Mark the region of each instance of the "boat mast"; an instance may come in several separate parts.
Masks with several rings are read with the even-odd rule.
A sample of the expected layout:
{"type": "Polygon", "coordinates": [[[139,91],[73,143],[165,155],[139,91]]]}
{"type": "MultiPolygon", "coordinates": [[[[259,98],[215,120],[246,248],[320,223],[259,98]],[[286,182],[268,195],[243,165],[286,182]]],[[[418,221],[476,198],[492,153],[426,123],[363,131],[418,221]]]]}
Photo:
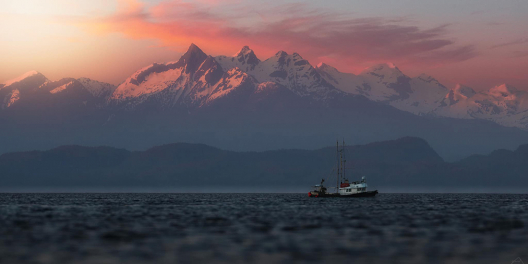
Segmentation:
{"type": "Polygon", "coordinates": [[[343,169],[343,155],[342,150],[343,152],[342,146],[341,149],[339,151],[339,160],[340,158],[339,162],[341,167],[340,179],[340,183],[342,183],[343,169]]]}
{"type": "Polygon", "coordinates": [[[343,179],[346,179],[346,152],[344,138],[343,141],[343,179]]]}
{"type": "Polygon", "coordinates": [[[336,142],[336,151],[337,167],[336,184],[336,194],[339,190],[339,181],[340,169],[339,152],[339,143],[337,139],[336,142]]]}

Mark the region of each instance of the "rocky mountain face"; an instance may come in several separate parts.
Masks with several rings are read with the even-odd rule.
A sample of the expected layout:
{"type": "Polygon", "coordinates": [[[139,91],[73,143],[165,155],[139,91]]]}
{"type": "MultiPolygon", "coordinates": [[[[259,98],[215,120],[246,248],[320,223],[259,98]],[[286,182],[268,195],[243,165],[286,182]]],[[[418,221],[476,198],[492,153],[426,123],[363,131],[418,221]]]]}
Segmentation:
{"type": "Polygon", "coordinates": [[[507,85],[497,86],[486,92],[477,93],[469,87],[458,86],[450,90],[431,77],[424,74],[414,78],[408,77],[392,64],[374,65],[357,75],[340,72],[332,66],[321,64],[314,67],[299,54],[280,51],[267,60],[260,60],[248,46],[244,47],[232,57],[224,56],[212,57],[193,44],[181,58],[174,62],[152,64],[134,73],[118,86],[83,78],[66,78],[52,82],[38,72],[29,72],[0,86],[0,125],[5,128],[0,133],[0,139],[5,141],[0,152],[51,147],[64,144],[108,145],[136,149],[178,141],[198,142],[235,150],[263,150],[277,148],[314,148],[326,145],[328,138],[344,137],[353,139],[353,143],[363,143],[411,135],[426,138],[447,159],[461,158],[471,153],[485,153],[497,148],[511,148],[528,141],[528,132],[509,127],[526,128],[526,93],[507,85]]]}

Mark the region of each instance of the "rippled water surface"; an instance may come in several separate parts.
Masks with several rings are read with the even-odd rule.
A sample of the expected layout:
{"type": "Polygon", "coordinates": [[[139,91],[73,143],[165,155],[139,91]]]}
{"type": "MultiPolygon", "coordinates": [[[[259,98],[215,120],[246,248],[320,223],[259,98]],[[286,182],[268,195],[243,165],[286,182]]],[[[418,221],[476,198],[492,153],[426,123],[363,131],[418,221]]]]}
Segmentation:
{"type": "Polygon", "coordinates": [[[500,194],[381,194],[374,198],[322,199],[308,198],[306,194],[0,194],[0,263],[307,263],[510,263],[518,257],[528,262],[528,195],[500,194]]]}

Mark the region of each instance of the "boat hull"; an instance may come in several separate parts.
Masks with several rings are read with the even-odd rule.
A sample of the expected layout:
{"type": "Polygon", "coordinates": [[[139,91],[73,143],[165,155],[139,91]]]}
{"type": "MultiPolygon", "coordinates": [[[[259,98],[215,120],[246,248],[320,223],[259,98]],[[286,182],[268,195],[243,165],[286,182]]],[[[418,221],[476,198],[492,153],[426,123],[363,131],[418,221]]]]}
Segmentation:
{"type": "Polygon", "coordinates": [[[342,195],[338,193],[331,193],[317,194],[309,193],[309,197],[320,198],[332,197],[337,198],[349,198],[368,197],[373,197],[378,194],[378,191],[376,190],[374,191],[370,191],[358,193],[350,194],[346,195],[342,195]]]}

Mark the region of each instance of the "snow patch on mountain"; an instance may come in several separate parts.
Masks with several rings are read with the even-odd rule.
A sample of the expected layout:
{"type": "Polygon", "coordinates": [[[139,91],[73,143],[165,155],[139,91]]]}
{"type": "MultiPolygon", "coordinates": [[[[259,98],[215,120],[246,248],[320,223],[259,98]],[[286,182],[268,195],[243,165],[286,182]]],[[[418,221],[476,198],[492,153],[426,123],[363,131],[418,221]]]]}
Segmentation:
{"type": "Polygon", "coordinates": [[[496,86],[490,89],[486,92],[480,93],[472,97],[472,101],[480,106],[480,111],[474,115],[486,114],[489,115],[503,115],[514,114],[525,111],[528,105],[526,104],[527,98],[527,92],[522,92],[511,86],[504,84],[502,85],[496,86]]]}
{"type": "Polygon", "coordinates": [[[80,78],[76,80],[81,83],[85,88],[88,92],[89,92],[95,97],[105,97],[111,94],[117,87],[111,84],[97,81],[87,78],[80,78]]]}
{"type": "Polygon", "coordinates": [[[442,100],[439,107],[434,110],[434,113],[439,116],[443,116],[464,119],[473,119],[471,113],[477,110],[478,107],[469,99],[477,94],[472,88],[459,84],[457,84],[454,89],[449,90],[442,100]]]}
{"type": "Polygon", "coordinates": [[[492,88],[489,90],[488,94],[498,100],[503,101],[514,101],[518,98],[517,97],[521,95],[521,92],[517,89],[516,88],[506,84],[501,84],[503,85],[496,86],[492,88]]]}
{"type": "Polygon", "coordinates": [[[206,102],[208,103],[214,100],[227,95],[232,92],[242,84],[250,78],[248,74],[242,71],[238,68],[235,68],[228,71],[223,79],[217,83],[217,84],[214,88],[211,93],[208,97],[206,102]]]}
{"type": "Polygon", "coordinates": [[[363,81],[362,78],[351,73],[344,73],[339,71],[335,68],[331,66],[324,63],[319,63],[316,67],[316,69],[323,78],[330,84],[342,91],[351,94],[361,95],[365,96],[370,99],[374,100],[370,92],[370,86],[366,85],[363,85],[363,81]]]}
{"type": "Polygon", "coordinates": [[[51,90],[49,93],[54,94],[61,92],[65,90],[74,83],[73,82],[73,81],[70,82],[65,84],[51,90]]]}
{"type": "Polygon", "coordinates": [[[221,66],[216,62],[215,58],[207,55],[195,45],[192,43],[188,50],[178,61],[164,64],[160,63],[153,64],[136,72],[123,83],[117,87],[110,99],[110,103],[126,104],[129,109],[151,98],[156,101],[155,104],[163,108],[170,108],[179,105],[187,107],[199,106],[212,91],[214,86],[220,79],[224,73],[221,66]]]}
{"type": "Polygon", "coordinates": [[[392,100],[389,104],[399,109],[419,115],[429,115],[437,108],[442,105],[442,101],[449,90],[432,77],[424,74],[410,80],[410,90],[405,98],[392,100]]]}
{"type": "Polygon", "coordinates": [[[183,74],[183,68],[171,69],[163,71],[157,72],[155,68],[164,68],[168,66],[165,64],[159,64],[155,63],[136,72],[123,83],[116,88],[112,96],[112,99],[121,100],[129,98],[138,97],[153,94],[172,86],[176,84],[180,80],[183,74]],[[143,76],[144,73],[147,76],[143,76]]]}
{"type": "Polygon", "coordinates": [[[264,83],[259,83],[255,92],[258,93],[266,92],[271,91],[278,89],[279,89],[279,85],[277,83],[273,82],[262,82],[264,83]]]}
{"type": "Polygon", "coordinates": [[[368,93],[367,97],[371,99],[371,100],[385,102],[397,99],[405,99],[412,91],[410,84],[410,78],[402,73],[393,63],[389,63],[387,64],[379,64],[368,68],[362,72],[359,76],[362,82],[362,85],[368,93]]]}
{"type": "Polygon", "coordinates": [[[322,63],[318,65],[317,70],[326,81],[340,90],[350,94],[362,95],[373,101],[388,103],[395,100],[402,100],[408,98],[412,90],[409,77],[405,75],[392,63],[381,64],[375,65],[366,69],[358,75],[350,73],[344,73],[340,72],[335,68],[326,64],[322,63]]]}
{"type": "Polygon", "coordinates": [[[398,82],[398,79],[406,76],[392,63],[387,63],[383,64],[378,64],[370,67],[364,70],[361,74],[362,75],[370,80],[374,80],[377,82],[388,84],[390,83],[394,83],[398,82]]]}
{"type": "Polygon", "coordinates": [[[40,89],[46,86],[51,83],[51,81],[46,79],[38,88],[39,89],[40,89]]]}
{"type": "Polygon", "coordinates": [[[274,82],[284,86],[296,94],[302,97],[308,96],[316,100],[326,100],[330,94],[341,92],[326,81],[312,65],[308,61],[304,59],[297,53],[289,54],[283,51],[279,51],[272,57],[260,63],[255,69],[256,70],[250,72],[260,83],[265,82],[274,82]]]}
{"type": "Polygon", "coordinates": [[[10,107],[20,99],[20,92],[18,89],[14,89],[4,100],[4,102],[2,106],[2,109],[8,108],[10,107]]]}

